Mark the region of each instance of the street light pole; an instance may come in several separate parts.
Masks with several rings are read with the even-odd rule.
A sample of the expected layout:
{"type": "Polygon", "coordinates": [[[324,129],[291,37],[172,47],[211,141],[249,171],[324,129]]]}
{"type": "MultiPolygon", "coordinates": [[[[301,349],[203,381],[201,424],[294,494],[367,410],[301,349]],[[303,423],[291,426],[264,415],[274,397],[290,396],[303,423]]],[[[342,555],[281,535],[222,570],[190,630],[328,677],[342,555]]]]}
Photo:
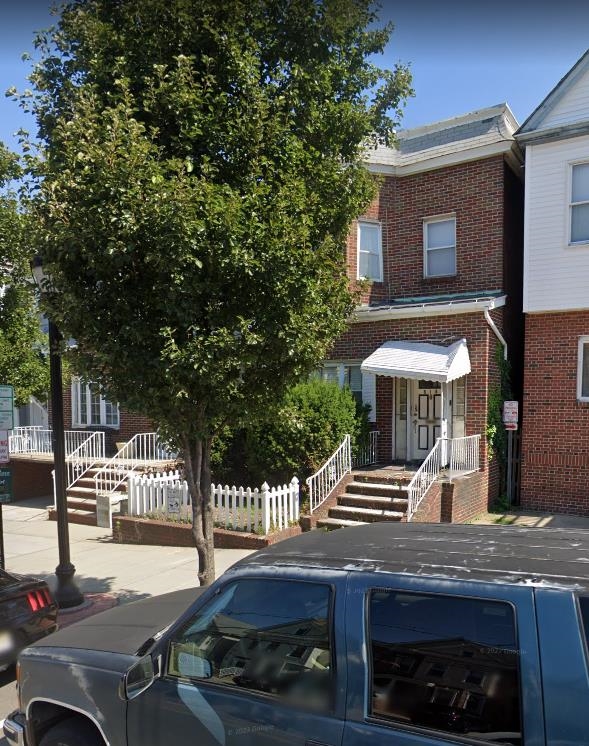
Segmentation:
{"type": "MultiPolygon", "coordinates": [[[[54,459],[54,479],[58,540],[59,563],[55,571],[57,583],[54,595],[58,606],[63,609],[77,606],[83,603],[84,597],[74,580],[75,568],[70,559],[69,533],[66,488],[65,432],[64,431],[62,365],[60,349],[61,335],[55,324],[49,318],[48,323],[50,369],[50,392],[52,416],[52,444],[54,459]]],[[[36,258],[32,263],[33,276],[41,292],[46,281],[40,258],[36,258]]]]}

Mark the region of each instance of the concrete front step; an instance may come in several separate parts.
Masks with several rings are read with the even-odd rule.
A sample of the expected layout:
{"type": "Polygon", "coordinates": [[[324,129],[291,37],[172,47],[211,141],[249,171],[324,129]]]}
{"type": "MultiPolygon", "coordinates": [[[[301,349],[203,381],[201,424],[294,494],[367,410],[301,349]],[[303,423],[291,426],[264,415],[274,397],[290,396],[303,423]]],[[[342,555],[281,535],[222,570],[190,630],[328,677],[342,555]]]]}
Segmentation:
{"type": "Polygon", "coordinates": [[[332,530],[341,528],[358,526],[363,524],[365,522],[346,519],[337,519],[329,517],[328,518],[317,520],[317,528],[323,528],[328,530],[332,530]]]}
{"type": "Polygon", "coordinates": [[[397,497],[387,497],[372,495],[349,494],[345,493],[338,498],[338,504],[344,506],[379,509],[382,510],[389,510],[401,512],[406,512],[408,505],[408,501],[404,492],[397,497]]]}
{"type": "Polygon", "coordinates": [[[332,518],[356,521],[361,522],[394,521],[401,521],[405,514],[403,511],[386,510],[370,508],[362,508],[353,506],[339,505],[329,510],[329,517],[332,518]]]}
{"type": "Polygon", "coordinates": [[[67,503],[68,509],[72,509],[87,512],[96,513],[96,499],[73,499],[68,496],[67,503]]]}
{"type": "Polygon", "coordinates": [[[66,491],[67,497],[91,498],[95,498],[96,493],[94,487],[95,486],[89,487],[80,486],[79,487],[77,483],[74,487],[69,487],[66,491]]]}
{"type": "Polygon", "coordinates": [[[375,482],[360,482],[354,481],[347,485],[346,490],[349,493],[354,494],[385,497],[398,497],[406,495],[406,486],[375,482]]]}
{"type": "Polygon", "coordinates": [[[359,483],[366,483],[386,485],[390,485],[405,486],[409,484],[415,473],[407,472],[399,472],[383,473],[382,471],[376,472],[360,472],[352,471],[354,482],[359,483]]]}
{"type": "MultiPolygon", "coordinates": [[[[68,523],[72,523],[95,526],[97,525],[96,514],[91,513],[84,511],[72,510],[68,509],[68,523]]],[[[49,520],[56,521],[57,517],[56,512],[54,508],[49,508],[49,520]]]]}

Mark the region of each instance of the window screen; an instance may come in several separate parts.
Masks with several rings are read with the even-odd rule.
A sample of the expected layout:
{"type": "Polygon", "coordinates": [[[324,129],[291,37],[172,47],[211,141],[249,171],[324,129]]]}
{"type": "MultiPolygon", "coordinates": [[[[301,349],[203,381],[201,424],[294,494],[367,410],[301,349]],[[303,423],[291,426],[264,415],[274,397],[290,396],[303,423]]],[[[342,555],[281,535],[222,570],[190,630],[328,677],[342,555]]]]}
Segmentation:
{"type": "Polygon", "coordinates": [[[459,734],[486,742],[497,740],[504,744],[521,745],[519,678],[519,663],[513,609],[509,604],[485,600],[427,595],[393,591],[374,591],[370,598],[370,641],[372,684],[371,714],[394,723],[417,726],[449,734],[459,734]]]}
{"type": "Polygon", "coordinates": [[[571,243],[589,241],[589,163],[573,165],[572,169],[571,212],[571,243]]]}
{"type": "Polygon", "coordinates": [[[359,222],[358,227],[358,277],[369,279],[375,281],[382,281],[381,232],[379,224],[364,222],[359,222]]]}
{"type": "Polygon", "coordinates": [[[425,240],[425,275],[429,277],[454,275],[456,271],[456,241],[455,237],[456,225],[455,218],[444,220],[426,221],[424,234],[425,240]]]}

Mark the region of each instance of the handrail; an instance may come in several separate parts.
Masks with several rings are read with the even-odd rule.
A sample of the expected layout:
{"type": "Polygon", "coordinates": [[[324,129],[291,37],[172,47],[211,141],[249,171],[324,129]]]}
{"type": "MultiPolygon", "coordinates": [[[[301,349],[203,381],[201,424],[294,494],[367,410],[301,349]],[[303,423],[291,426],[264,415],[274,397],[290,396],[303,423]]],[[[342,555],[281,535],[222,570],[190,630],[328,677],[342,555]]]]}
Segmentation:
{"type": "Polygon", "coordinates": [[[122,447],[94,476],[96,494],[111,495],[118,490],[119,486],[124,483],[130,474],[134,472],[137,467],[148,462],[159,462],[167,460],[174,460],[177,455],[161,442],[157,433],[138,433],[122,447]]]}
{"type": "Polygon", "coordinates": [[[376,430],[371,430],[368,435],[368,441],[366,444],[358,446],[355,454],[352,459],[352,464],[354,468],[371,465],[377,463],[378,459],[378,439],[380,432],[376,430]]]}
{"type": "Polygon", "coordinates": [[[96,465],[98,461],[104,460],[105,454],[105,434],[101,431],[97,431],[92,433],[66,458],[67,472],[67,479],[66,488],[69,489],[91,469],[96,465]]]}
{"type": "Polygon", "coordinates": [[[317,509],[330,495],[346,474],[350,473],[352,468],[351,449],[351,442],[350,435],[346,434],[341,444],[320,469],[311,476],[306,479],[309,495],[310,503],[310,513],[317,509]]]}
{"type": "Polygon", "coordinates": [[[443,468],[449,465],[448,477],[467,474],[479,470],[479,454],[480,434],[459,438],[438,438],[434,446],[413,477],[407,488],[408,498],[407,521],[411,521],[412,517],[431,486],[438,478],[443,468]]]}
{"type": "MultiPolygon", "coordinates": [[[[44,454],[49,455],[53,454],[52,429],[39,426],[23,426],[14,429],[9,439],[9,449],[11,454],[44,454]]],[[[83,444],[94,431],[82,430],[66,430],[64,434],[65,453],[68,458],[83,444]]]]}

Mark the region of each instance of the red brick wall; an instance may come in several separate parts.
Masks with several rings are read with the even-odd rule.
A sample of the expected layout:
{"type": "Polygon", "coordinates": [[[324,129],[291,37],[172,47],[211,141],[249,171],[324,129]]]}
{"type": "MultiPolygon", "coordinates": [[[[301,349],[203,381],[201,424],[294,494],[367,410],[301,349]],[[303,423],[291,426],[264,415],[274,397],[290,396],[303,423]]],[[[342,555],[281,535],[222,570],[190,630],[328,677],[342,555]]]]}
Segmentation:
{"type": "Polygon", "coordinates": [[[429,489],[419,505],[412,518],[411,523],[441,523],[441,491],[442,486],[440,482],[435,482],[429,489]]]}
{"type": "Polygon", "coordinates": [[[488,499],[489,489],[485,473],[479,472],[454,479],[451,483],[444,483],[442,487],[441,508],[442,522],[461,523],[470,520],[488,509],[488,499]]]}
{"type": "Polygon", "coordinates": [[[53,462],[41,462],[26,458],[12,458],[10,462],[12,477],[13,499],[16,501],[36,497],[48,497],[48,504],[53,502],[53,482],[51,473],[54,467],[53,462]]]}
{"type": "Polygon", "coordinates": [[[523,508],[589,515],[589,404],[576,401],[578,337],[589,334],[589,311],[545,314],[526,314],[526,335],[522,432],[522,467],[521,504],[523,508]]]}
{"type": "MultiPolygon", "coordinates": [[[[389,298],[440,293],[502,289],[504,282],[504,229],[513,230],[513,223],[505,224],[505,192],[507,170],[502,155],[486,159],[405,177],[384,177],[379,194],[364,216],[380,220],[382,224],[384,283],[373,283],[361,294],[364,302],[373,302],[389,298]],[[457,245],[457,276],[448,278],[423,278],[423,218],[447,213],[456,213],[457,245]]],[[[350,279],[355,280],[357,275],[357,224],[353,223],[348,242],[348,262],[350,279]]]]}

